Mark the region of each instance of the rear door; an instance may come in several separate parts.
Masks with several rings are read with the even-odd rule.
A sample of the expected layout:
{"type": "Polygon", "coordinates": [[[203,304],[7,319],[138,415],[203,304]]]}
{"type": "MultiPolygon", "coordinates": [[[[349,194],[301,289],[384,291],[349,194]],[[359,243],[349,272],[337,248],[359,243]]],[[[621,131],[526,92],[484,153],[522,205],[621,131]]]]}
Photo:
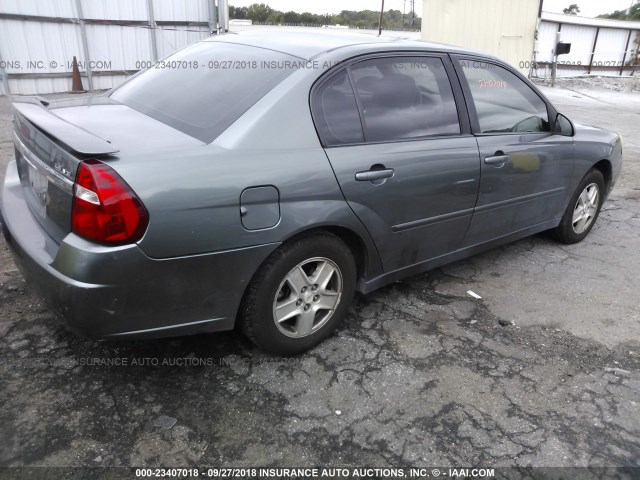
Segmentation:
{"type": "Polygon", "coordinates": [[[397,54],[365,58],[355,61],[322,81],[314,90],[312,105],[316,125],[341,188],[350,206],[369,230],[379,250],[385,271],[391,271],[428,260],[459,248],[470,223],[478,192],[480,165],[476,140],[471,134],[465,110],[456,101],[455,91],[461,97],[460,87],[449,79],[453,71],[446,55],[403,55],[397,54]]]}
{"type": "Polygon", "coordinates": [[[562,215],[566,190],[573,167],[573,138],[552,133],[549,107],[533,88],[512,71],[498,64],[466,57],[455,57],[454,62],[462,83],[469,110],[472,128],[477,138],[481,160],[481,178],[479,195],[473,219],[465,242],[466,246],[481,243],[550,221],[562,215]]]}

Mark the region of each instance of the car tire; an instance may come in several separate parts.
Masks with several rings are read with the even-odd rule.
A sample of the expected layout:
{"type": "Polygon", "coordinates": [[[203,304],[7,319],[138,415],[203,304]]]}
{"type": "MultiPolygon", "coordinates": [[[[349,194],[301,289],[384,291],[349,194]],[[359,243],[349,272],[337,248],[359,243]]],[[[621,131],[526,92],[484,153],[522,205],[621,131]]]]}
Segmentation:
{"type": "Polygon", "coordinates": [[[239,323],[244,334],[257,346],[268,353],[280,355],[293,355],[304,352],[316,345],[332,333],[346,315],[354,294],[357,272],[355,261],[350,249],[337,237],[329,233],[322,232],[308,235],[304,235],[284,244],[271,254],[255,274],[244,296],[239,315],[239,323]]]}
{"type": "Polygon", "coordinates": [[[595,169],[591,169],[582,180],[570,200],[566,210],[558,227],[553,230],[554,237],[560,242],[567,244],[572,244],[582,241],[590,232],[600,212],[605,191],[605,185],[604,178],[601,172],[595,169]]]}

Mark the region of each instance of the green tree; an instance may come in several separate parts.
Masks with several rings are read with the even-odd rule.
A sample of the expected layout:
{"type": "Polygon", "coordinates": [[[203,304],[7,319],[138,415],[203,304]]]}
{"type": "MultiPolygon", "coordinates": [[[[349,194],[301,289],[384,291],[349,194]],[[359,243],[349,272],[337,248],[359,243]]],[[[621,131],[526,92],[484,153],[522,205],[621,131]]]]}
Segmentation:
{"type": "Polygon", "coordinates": [[[280,24],[284,23],[284,18],[283,20],[284,15],[282,12],[273,10],[275,11],[271,12],[266,21],[267,23],[276,24],[280,24]]]}
{"type": "Polygon", "coordinates": [[[299,15],[299,22],[305,24],[321,24],[322,22],[318,15],[315,15],[308,12],[305,12],[299,15]]]}
{"type": "Polygon", "coordinates": [[[256,22],[266,22],[268,18],[274,11],[272,8],[265,4],[256,4],[258,3],[250,5],[247,9],[247,18],[248,18],[256,22]]]}
{"type": "Polygon", "coordinates": [[[285,13],[284,12],[283,20],[285,24],[296,24],[300,23],[300,18],[299,14],[293,11],[289,11],[285,13]]]}
{"type": "Polygon", "coordinates": [[[636,3],[631,9],[627,15],[627,10],[617,10],[612,13],[608,14],[599,15],[599,18],[615,19],[619,20],[623,20],[640,21],[640,3],[636,3]]]}
{"type": "MultiPolygon", "coordinates": [[[[247,7],[229,7],[230,18],[237,19],[248,19],[258,23],[290,24],[325,25],[334,25],[338,24],[355,28],[378,29],[379,11],[369,10],[356,11],[344,10],[337,14],[316,15],[308,12],[298,13],[293,11],[283,12],[273,9],[264,3],[260,4],[255,3],[247,7]]],[[[383,29],[399,29],[405,28],[420,29],[421,21],[420,17],[415,17],[412,26],[410,13],[403,16],[401,11],[392,9],[385,12],[383,18],[383,29]]]]}
{"type": "Polygon", "coordinates": [[[570,6],[562,10],[564,14],[576,15],[581,12],[577,4],[571,4],[570,6]]]}
{"type": "Polygon", "coordinates": [[[248,11],[247,7],[237,7],[229,6],[229,18],[232,19],[246,19],[247,17],[247,11],[248,11]]]}

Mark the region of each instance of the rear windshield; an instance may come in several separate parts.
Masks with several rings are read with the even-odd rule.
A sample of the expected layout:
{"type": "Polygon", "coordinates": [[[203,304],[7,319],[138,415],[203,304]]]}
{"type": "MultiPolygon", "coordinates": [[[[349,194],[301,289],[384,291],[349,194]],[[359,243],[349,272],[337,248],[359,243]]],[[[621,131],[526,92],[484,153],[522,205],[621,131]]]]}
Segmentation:
{"type": "Polygon", "coordinates": [[[204,142],[209,143],[217,137],[245,112],[293,71],[290,66],[295,58],[279,52],[236,44],[206,41],[198,43],[176,53],[136,76],[112,92],[110,98],[164,123],[204,142]]]}

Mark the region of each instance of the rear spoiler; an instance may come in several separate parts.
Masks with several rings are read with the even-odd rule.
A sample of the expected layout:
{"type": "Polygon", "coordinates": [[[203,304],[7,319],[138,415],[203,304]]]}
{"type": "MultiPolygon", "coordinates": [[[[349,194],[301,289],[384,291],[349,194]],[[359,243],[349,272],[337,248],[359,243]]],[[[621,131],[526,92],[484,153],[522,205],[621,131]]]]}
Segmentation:
{"type": "Polygon", "coordinates": [[[29,122],[45,132],[56,140],[78,153],[84,155],[104,155],[116,153],[120,149],[107,141],[91,133],[84,129],[61,118],[45,108],[46,101],[37,97],[25,97],[18,99],[13,99],[13,106],[17,113],[23,117],[29,122]]]}

